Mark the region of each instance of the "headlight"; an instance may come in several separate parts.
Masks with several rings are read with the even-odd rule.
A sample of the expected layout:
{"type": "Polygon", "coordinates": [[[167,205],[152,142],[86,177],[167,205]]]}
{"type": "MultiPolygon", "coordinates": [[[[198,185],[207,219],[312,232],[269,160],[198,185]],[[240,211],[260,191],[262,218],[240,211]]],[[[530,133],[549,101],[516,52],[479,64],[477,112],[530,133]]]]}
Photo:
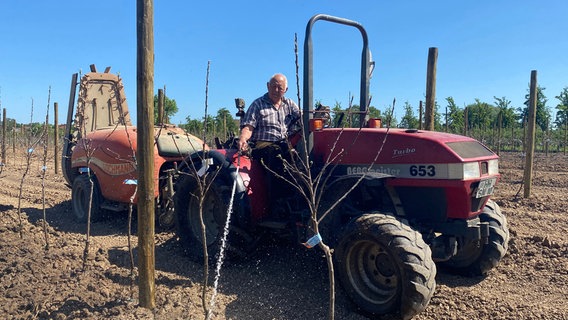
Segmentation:
{"type": "Polygon", "coordinates": [[[479,163],[477,162],[472,162],[468,163],[464,163],[463,166],[463,179],[465,180],[474,178],[478,178],[482,175],[480,175],[480,170],[479,163]]]}
{"type": "Polygon", "coordinates": [[[488,163],[488,174],[491,175],[495,175],[499,173],[498,160],[499,159],[495,159],[493,160],[489,160],[488,163]]]}

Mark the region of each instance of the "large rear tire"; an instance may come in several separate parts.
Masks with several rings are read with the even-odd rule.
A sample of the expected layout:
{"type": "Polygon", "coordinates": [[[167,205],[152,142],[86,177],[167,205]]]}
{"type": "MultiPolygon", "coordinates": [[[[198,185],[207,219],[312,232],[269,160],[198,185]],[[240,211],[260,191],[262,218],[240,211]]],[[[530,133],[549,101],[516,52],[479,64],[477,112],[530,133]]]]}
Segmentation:
{"type": "MultiPolygon", "coordinates": [[[[204,256],[202,230],[200,218],[199,197],[199,190],[195,178],[189,175],[182,175],[176,184],[175,204],[176,224],[176,230],[185,251],[192,260],[202,261],[204,256]]],[[[209,190],[204,197],[202,210],[203,214],[203,222],[205,226],[206,244],[209,262],[213,262],[219,254],[233,186],[220,176],[211,179],[207,179],[206,184],[210,184],[209,190]]],[[[252,240],[243,235],[231,221],[231,227],[226,244],[226,250],[227,258],[235,258],[245,255],[250,249],[252,240]]]]}
{"type": "MultiPolygon", "coordinates": [[[[175,205],[177,220],[177,233],[186,252],[193,260],[201,260],[204,256],[202,234],[200,218],[200,211],[199,200],[200,194],[198,185],[194,178],[190,176],[182,176],[176,184],[175,205]]],[[[217,182],[213,180],[209,190],[205,195],[203,202],[203,223],[205,226],[205,232],[208,255],[211,259],[218,254],[221,240],[223,227],[226,220],[226,205],[222,198],[227,196],[227,188],[222,186],[217,182]]]]}
{"type": "Polygon", "coordinates": [[[404,319],[409,319],[426,308],[435,290],[436,267],[432,259],[430,248],[423,240],[421,234],[402,223],[393,217],[382,214],[365,214],[350,222],[343,233],[335,250],[335,255],[339,278],[345,290],[349,296],[363,311],[372,315],[397,314],[404,319]]]}
{"type": "Polygon", "coordinates": [[[88,219],[89,202],[91,202],[91,221],[97,221],[101,219],[103,210],[101,207],[102,199],[102,195],[96,177],[85,174],[81,174],[74,178],[72,186],[72,206],[74,215],[77,222],[86,223],[88,219]],[[91,181],[93,190],[92,199],[91,198],[91,181]]]}
{"type": "Polygon", "coordinates": [[[491,269],[495,268],[505,255],[507,251],[509,239],[510,236],[506,217],[502,213],[499,206],[493,201],[489,199],[483,210],[479,217],[481,221],[489,223],[489,238],[487,244],[481,244],[479,240],[475,240],[464,244],[458,249],[458,253],[448,261],[442,263],[442,265],[457,273],[465,275],[476,276],[486,275],[491,269]]]}

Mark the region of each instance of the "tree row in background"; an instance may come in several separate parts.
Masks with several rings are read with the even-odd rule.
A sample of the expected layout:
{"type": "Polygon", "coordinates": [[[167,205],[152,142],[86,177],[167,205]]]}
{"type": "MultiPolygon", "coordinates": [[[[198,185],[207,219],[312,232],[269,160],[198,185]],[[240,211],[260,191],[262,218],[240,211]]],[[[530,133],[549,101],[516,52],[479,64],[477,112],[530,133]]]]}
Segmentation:
{"type": "MultiPolygon", "coordinates": [[[[504,97],[494,97],[493,103],[483,102],[478,99],[462,108],[458,106],[451,96],[444,99],[444,104],[436,103],[435,118],[435,130],[470,136],[483,142],[494,150],[513,151],[523,151],[526,132],[526,125],[529,101],[529,95],[527,92],[523,106],[517,107],[511,105],[511,101],[504,97]]],[[[544,93],[545,88],[538,86],[537,91],[537,111],[536,115],[537,133],[537,151],[562,151],[566,153],[568,125],[568,87],[564,88],[555,98],[558,102],[555,107],[556,116],[553,120],[553,112],[544,93]]],[[[186,123],[180,125],[194,135],[203,136],[204,125],[207,126],[207,142],[215,136],[228,138],[239,133],[238,119],[233,118],[231,112],[225,108],[221,108],[215,115],[196,119],[186,116],[186,123]]],[[[402,116],[398,119],[394,110],[400,111],[401,107],[389,108],[384,112],[373,106],[369,107],[369,118],[381,118],[383,127],[412,128],[421,129],[422,110],[412,106],[407,100],[402,107],[402,116]]],[[[333,107],[329,107],[330,121],[330,126],[359,127],[359,105],[344,107],[338,101],[333,107]]],[[[321,102],[316,100],[315,107],[321,106],[321,102]]]]}
{"type": "MultiPolygon", "coordinates": [[[[494,149],[511,150],[523,150],[523,143],[526,132],[526,124],[528,116],[529,96],[527,93],[523,107],[515,108],[506,97],[494,97],[493,105],[476,99],[474,103],[467,105],[462,109],[457,106],[452,97],[445,98],[446,106],[443,115],[435,119],[445,119],[444,123],[436,122],[436,131],[443,131],[471,136],[485,143],[494,149]]],[[[556,107],[556,117],[552,120],[552,110],[547,104],[548,100],[544,94],[545,88],[539,86],[537,89],[536,132],[538,144],[536,148],[541,151],[566,151],[568,122],[568,87],[564,88],[560,94],[554,97],[558,100],[556,107]]],[[[442,110],[437,104],[437,114],[442,110]]]]}
{"type": "MultiPolygon", "coordinates": [[[[528,92],[522,107],[514,107],[506,97],[494,97],[493,103],[483,102],[478,99],[462,108],[458,106],[451,96],[444,99],[444,103],[436,102],[435,119],[435,130],[470,136],[484,143],[494,150],[513,151],[523,151],[529,100],[528,92]]],[[[537,91],[536,131],[537,140],[536,151],[566,152],[568,133],[568,87],[564,88],[555,98],[558,102],[554,107],[557,116],[553,119],[552,110],[544,93],[545,88],[538,86],[537,91]]],[[[186,116],[185,123],[177,124],[193,135],[204,138],[211,146],[216,136],[224,141],[239,134],[239,120],[226,108],[220,108],[215,114],[197,118],[186,116]]],[[[398,119],[394,110],[401,111],[401,107],[389,108],[384,112],[373,106],[369,107],[369,118],[381,118],[383,127],[389,127],[421,129],[422,109],[412,106],[407,100],[402,107],[402,115],[398,119]]],[[[330,126],[359,127],[359,105],[344,107],[337,101],[329,110],[330,118],[330,126]]],[[[32,137],[39,136],[43,129],[44,123],[18,124],[14,119],[6,118],[8,135],[7,140],[18,140],[25,141],[24,137],[32,137]],[[14,139],[17,135],[21,139],[14,139]]],[[[179,111],[176,101],[168,97],[164,98],[164,123],[169,123],[171,117],[179,111]]],[[[154,98],[155,112],[155,119],[158,119],[158,95],[154,98]]],[[[321,102],[316,100],[315,107],[321,106],[321,102]]]]}

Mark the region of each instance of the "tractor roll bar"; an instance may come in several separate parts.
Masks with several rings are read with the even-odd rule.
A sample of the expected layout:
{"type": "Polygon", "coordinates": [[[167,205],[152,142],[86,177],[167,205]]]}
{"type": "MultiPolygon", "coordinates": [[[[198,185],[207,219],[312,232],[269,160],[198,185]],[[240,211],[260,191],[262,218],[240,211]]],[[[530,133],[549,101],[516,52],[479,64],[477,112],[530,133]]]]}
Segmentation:
{"type": "Polygon", "coordinates": [[[367,117],[366,113],[369,101],[370,65],[370,52],[368,46],[368,41],[367,32],[360,23],[351,20],[323,14],[317,14],[312,17],[307,24],[304,45],[304,71],[303,94],[303,111],[304,133],[309,135],[307,140],[309,153],[311,151],[312,143],[312,137],[309,130],[309,120],[313,117],[312,113],[313,109],[313,54],[311,34],[312,26],[319,20],[323,20],[335,23],[351,26],[357,28],[361,33],[363,40],[363,45],[361,62],[360,97],[360,125],[364,127],[367,117]]]}

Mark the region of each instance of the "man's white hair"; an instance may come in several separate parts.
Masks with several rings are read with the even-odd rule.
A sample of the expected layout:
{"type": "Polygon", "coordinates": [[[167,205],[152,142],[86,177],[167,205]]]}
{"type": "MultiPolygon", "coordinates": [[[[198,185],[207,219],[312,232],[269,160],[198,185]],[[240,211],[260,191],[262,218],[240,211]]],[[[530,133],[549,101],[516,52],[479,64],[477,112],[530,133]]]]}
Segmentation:
{"type": "Polygon", "coordinates": [[[282,77],[284,80],[285,85],[287,88],[287,78],[284,74],[280,73],[276,73],[269,79],[268,83],[272,82],[272,80],[277,78],[278,77],[282,77]]]}

